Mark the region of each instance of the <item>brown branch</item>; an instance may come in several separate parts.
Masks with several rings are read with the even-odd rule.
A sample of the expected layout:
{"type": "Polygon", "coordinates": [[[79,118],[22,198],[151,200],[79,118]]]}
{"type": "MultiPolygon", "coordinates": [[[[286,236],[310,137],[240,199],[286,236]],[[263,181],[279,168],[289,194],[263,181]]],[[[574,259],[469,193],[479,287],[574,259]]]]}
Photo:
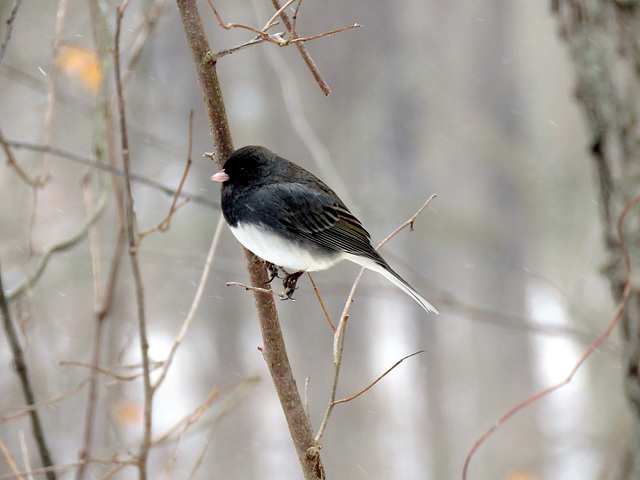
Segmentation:
{"type": "Polygon", "coordinates": [[[35,189],[39,187],[38,179],[31,179],[28,175],[17,163],[10,148],[10,143],[5,139],[0,128],[0,144],[5,152],[7,165],[11,167],[26,184],[35,189]]]}
{"type": "MultiPolygon", "coordinates": [[[[35,397],[30,381],[28,369],[22,348],[10,314],[9,307],[2,282],[1,269],[0,270],[0,310],[2,317],[2,322],[12,354],[14,367],[20,380],[23,393],[26,403],[31,406],[36,404],[35,397]]],[[[29,411],[33,436],[38,448],[41,460],[44,467],[51,467],[54,465],[37,410],[29,411]]],[[[54,470],[47,473],[47,480],[56,480],[57,476],[54,470]]]]}
{"type": "Polygon", "coordinates": [[[18,480],[24,480],[11,453],[4,444],[0,438],[0,449],[5,457],[6,461],[10,468],[13,473],[18,480]]]}
{"type": "MultiPolygon", "coordinates": [[[[273,296],[267,293],[253,292],[264,344],[263,354],[266,361],[281,403],[303,472],[305,479],[325,479],[324,470],[318,452],[309,450],[314,447],[313,434],[302,403],[288,359],[273,296]]],[[[217,75],[215,58],[212,56],[195,0],[177,0],[177,3],[203,95],[219,164],[233,152],[233,146],[221,91],[217,75]]],[[[251,283],[255,287],[265,286],[268,279],[264,262],[247,250],[243,248],[251,283]]]]}
{"type": "Polygon", "coordinates": [[[288,298],[283,292],[276,292],[268,288],[255,287],[238,282],[226,282],[226,286],[238,286],[243,288],[248,291],[252,291],[257,293],[261,293],[269,295],[276,296],[282,299],[288,298]]]}
{"type": "MultiPolygon", "coordinates": [[[[316,447],[319,447],[319,443],[323,435],[334,407],[338,403],[335,399],[343,355],[344,344],[350,307],[353,302],[354,295],[364,272],[366,268],[362,268],[355,280],[346,301],[334,338],[333,352],[334,356],[334,377],[329,401],[325,415],[322,421],[315,438],[316,447]]],[[[435,193],[406,221],[385,238],[376,248],[377,251],[380,248],[403,229],[408,226],[412,226],[416,219],[436,196],[435,193]]]]}
{"type": "MultiPolygon", "coordinates": [[[[320,73],[318,68],[303,42],[297,42],[296,45],[302,57],[322,91],[327,96],[331,93],[331,89],[320,73]]],[[[293,25],[286,12],[283,11],[279,14],[282,21],[294,40],[298,38],[298,36],[293,29],[293,25]]],[[[281,9],[279,0],[272,0],[272,4],[276,10],[281,9]]]]}
{"type": "Polygon", "coordinates": [[[12,8],[9,16],[5,23],[6,27],[5,35],[0,45],[0,63],[3,59],[8,45],[11,37],[14,22],[22,0],[14,0],[14,4],[12,8]]]}
{"type": "Polygon", "coordinates": [[[90,227],[97,221],[104,209],[107,203],[106,195],[103,195],[93,211],[90,214],[77,231],[67,238],[47,247],[38,257],[32,270],[28,276],[6,294],[8,300],[13,300],[36,283],[44,271],[51,257],[55,253],[69,249],[79,243],[87,234],[90,227]]]}
{"type": "Polygon", "coordinates": [[[256,34],[255,38],[238,46],[223,50],[210,55],[216,60],[224,56],[265,41],[272,43],[281,47],[285,47],[295,43],[302,56],[324,94],[329,95],[331,91],[303,43],[354,28],[361,27],[357,23],[353,25],[329,31],[309,37],[300,37],[296,31],[296,24],[298,11],[302,0],[289,0],[281,6],[277,0],[271,0],[276,10],[276,11],[262,29],[243,24],[235,23],[224,23],[214,6],[211,0],[207,0],[217,19],[220,26],[227,30],[234,28],[239,28],[248,30],[256,34]],[[276,20],[279,16],[282,19],[289,33],[288,39],[284,37],[284,32],[272,34],[266,33],[269,29],[278,24],[276,20]],[[286,13],[286,9],[295,2],[297,3],[293,17],[293,21],[291,21],[286,13]]]}
{"type": "Polygon", "coordinates": [[[222,230],[225,224],[224,217],[220,213],[220,217],[212,239],[210,248],[206,258],[204,268],[192,302],[181,329],[174,342],[164,363],[162,371],[154,384],[154,390],[158,388],[163,382],[166,376],[174,358],[178,348],[182,342],[194,318],[201,301],[205,288],[206,282],[209,277],[215,255],[221,236],[222,230]]]}
{"type": "MultiPolygon", "coordinates": [[[[124,176],[124,172],[121,168],[100,162],[94,158],[84,156],[56,147],[48,147],[40,144],[11,140],[7,140],[6,145],[15,148],[22,148],[43,153],[48,152],[54,155],[85,165],[92,166],[118,176],[124,176]]],[[[130,181],[143,184],[172,196],[176,194],[176,190],[170,187],[161,184],[151,179],[130,171],[130,181]]],[[[180,196],[190,201],[210,207],[219,208],[219,203],[202,196],[181,191],[180,196]]]]}
{"type": "Polygon", "coordinates": [[[318,289],[310,273],[308,271],[307,274],[310,280],[315,293],[320,304],[324,314],[330,326],[335,333],[336,329],[336,328],[331,319],[321,297],[318,289]]]}
{"type": "MultiPolygon", "coordinates": [[[[75,361],[60,361],[58,365],[65,366],[74,366],[86,368],[94,372],[103,374],[112,378],[120,382],[126,382],[134,380],[140,377],[142,373],[138,373],[126,376],[117,374],[113,371],[93,365],[75,361]]],[[[162,366],[164,362],[150,362],[150,370],[154,371],[162,366]]],[[[137,369],[141,367],[141,365],[129,367],[137,369]]]]}
{"type": "Polygon", "coordinates": [[[156,231],[165,232],[169,230],[171,221],[173,214],[187,202],[186,200],[183,202],[177,205],[177,203],[192,163],[193,124],[193,111],[191,109],[189,121],[188,145],[187,160],[184,171],[175,194],[173,200],[166,218],[157,225],[140,233],[140,237],[142,238],[147,235],[156,231]]]}
{"type": "MultiPolygon", "coordinates": [[[[103,303],[101,284],[101,266],[98,233],[94,227],[89,232],[90,248],[92,263],[95,311],[94,316],[96,328],[94,333],[92,366],[98,368],[101,357],[104,321],[106,317],[106,312],[111,305],[103,303]]],[[[96,371],[92,370],[89,379],[88,395],[83,437],[83,445],[79,456],[80,460],[85,460],[91,456],[94,435],[94,427],[98,397],[98,376],[96,371]]],[[[95,169],[89,168],[83,178],[82,185],[87,210],[91,211],[93,196],[89,184],[95,169]]],[[[107,195],[108,188],[103,175],[100,171],[99,176],[99,183],[100,195],[107,195]]],[[[76,472],[76,480],[84,479],[87,464],[83,463],[76,472]]]]}
{"type": "Polygon", "coordinates": [[[122,158],[125,181],[125,205],[127,233],[130,260],[135,288],[140,346],[140,351],[143,365],[144,407],[143,436],[138,455],[138,464],[139,480],[147,480],[147,467],[149,451],[151,447],[153,392],[150,376],[149,347],[146,323],[145,299],[140,267],[137,256],[139,241],[139,236],[130,178],[130,161],[124,98],[120,62],[120,37],[122,21],[129,1],[126,1],[116,9],[116,30],[114,44],[114,67],[116,86],[118,110],[120,119],[120,127],[122,158]]]}
{"type": "MultiPolygon", "coordinates": [[[[51,145],[53,138],[53,128],[56,98],[57,83],[59,71],[58,61],[58,57],[62,43],[62,39],[63,29],[67,11],[68,0],[59,0],[57,8],[54,38],[52,55],[54,60],[51,66],[51,70],[48,76],[46,103],[44,118],[43,144],[47,146],[51,145]]],[[[50,168],[49,168],[51,156],[48,152],[43,155],[42,171],[39,177],[39,181],[43,186],[51,179],[50,168]]]]}
{"type": "Polygon", "coordinates": [[[532,404],[570,383],[573,378],[583,364],[599,347],[610,335],[618,323],[622,315],[628,300],[631,289],[631,261],[622,230],[623,221],[629,210],[640,201],[640,194],[637,194],[624,208],[618,218],[617,225],[617,230],[620,242],[620,246],[624,259],[626,270],[626,280],[623,292],[614,314],[610,322],[601,335],[596,338],[589,346],[566,378],[562,381],[530,397],[517,405],[510,410],[491,426],[473,445],[466,458],[462,474],[462,479],[466,480],[470,462],[475,453],[482,444],[497,430],[507,421],[517,413],[532,404]]]}
{"type": "Polygon", "coordinates": [[[0,413],[16,410],[20,410],[20,412],[11,416],[4,417],[0,417],[0,421],[5,422],[16,420],[23,417],[31,412],[36,410],[44,406],[48,406],[61,401],[77,393],[88,383],[90,379],[86,378],[73,388],[61,394],[55,396],[47,400],[25,407],[14,407],[1,410],[0,413]]]}
{"type": "Polygon", "coordinates": [[[416,355],[426,352],[426,350],[421,350],[405,356],[400,359],[399,360],[365,388],[357,393],[349,397],[335,401],[334,404],[345,403],[351,401],[365,393],[405,360],[416,355]]]}

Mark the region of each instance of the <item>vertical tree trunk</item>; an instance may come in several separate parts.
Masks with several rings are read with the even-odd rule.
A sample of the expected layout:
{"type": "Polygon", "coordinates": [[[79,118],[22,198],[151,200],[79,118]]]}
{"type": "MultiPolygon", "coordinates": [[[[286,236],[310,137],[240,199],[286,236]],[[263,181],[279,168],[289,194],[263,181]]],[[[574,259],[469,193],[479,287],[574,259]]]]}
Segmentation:
{"type": "MultiPolygon", "coordinates": [[[[626,274],[619,240],[616,233],[616,222],[621,210],[640,190],[640,131],[638,121],[640,109],[640,2],[633,0],[552,0],[552,8],[558,19],[562,38],[566,41],[576,74],[576,96],[586,116],[591,137],[591,151],[598,175],[602,221],[606,249],[609,257],[605,272],[609,279],[614,299],[618,301],[622,295],[626,274]]],[[[640,209],[634,207],[626,217],[624,232],[632,262],[632,288],[628,303],[622,317],[623,350],[625,370],[624,386],[626,395],[636,415],[632,439],[628,442],[615,471],[605,477],[617,480],[640,479],[640,284],[633,279],[640,270],[640,209]]]]}

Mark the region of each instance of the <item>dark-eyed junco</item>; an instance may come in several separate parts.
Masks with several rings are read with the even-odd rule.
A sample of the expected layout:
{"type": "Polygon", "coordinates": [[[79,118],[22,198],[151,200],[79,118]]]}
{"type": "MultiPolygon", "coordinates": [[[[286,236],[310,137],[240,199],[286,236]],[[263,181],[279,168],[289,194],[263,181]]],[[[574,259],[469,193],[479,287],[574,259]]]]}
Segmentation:
{"type": "Polygon", "coordinates": [[[369,234],[334,192],[320,180],[308,171],[261,146],[246,146],[237,150],[228,157],[221,171],[212,176],[212,180],[222,183],[222,208],[224,216],[234,236],[248,249],[269,263],[283,268],[288,274],[283,283],[290,296],[297,280],[304,271],[314,271],[326,269],[345,259],[382,274],[409,295],[428,312],[438,313],[436,309],[392,269],[371,244],[369,234]]]}

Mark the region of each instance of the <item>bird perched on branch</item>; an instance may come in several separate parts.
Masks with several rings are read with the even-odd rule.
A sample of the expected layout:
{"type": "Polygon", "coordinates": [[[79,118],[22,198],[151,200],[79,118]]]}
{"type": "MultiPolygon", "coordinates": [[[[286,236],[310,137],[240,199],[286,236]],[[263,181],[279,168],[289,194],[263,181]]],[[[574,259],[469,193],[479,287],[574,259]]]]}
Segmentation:
{"type": "Polygon", "coordinates": [[[288,298],[292,295],[299,277],[306,271],[324,270],[345,259],[381,274],[405,292],[429,313],[439,312],[400,276],[388,264],[372,246],[369,234],[358,220],[331,189],[310,172],[261,146],[245,146],[232,153],[225,162],[222,170],[212,176],[212,180],[222,183],[221,197],[223,214],[233,234],[243,246],[266,261],[270,265],[271,281],[277,274],[277,267],[281,267],[287,274],[282,282],[288,298]]]}

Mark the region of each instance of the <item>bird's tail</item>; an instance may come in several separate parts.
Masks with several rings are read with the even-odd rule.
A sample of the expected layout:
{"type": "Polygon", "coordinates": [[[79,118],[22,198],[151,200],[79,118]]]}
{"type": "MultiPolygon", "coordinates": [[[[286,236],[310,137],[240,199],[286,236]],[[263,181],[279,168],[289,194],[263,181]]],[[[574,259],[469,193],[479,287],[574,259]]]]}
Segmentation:
{"type": "Polygon", "coordinates": [[[410,285],[386,263],[382,264],[369,258],[352,255],[348,255],[349,259],[350,260],[364,267],[377,272],[381,274],[397,286],[412,298],[424,309],[429,313],[439,314],[439,312],[410,285]]]}

